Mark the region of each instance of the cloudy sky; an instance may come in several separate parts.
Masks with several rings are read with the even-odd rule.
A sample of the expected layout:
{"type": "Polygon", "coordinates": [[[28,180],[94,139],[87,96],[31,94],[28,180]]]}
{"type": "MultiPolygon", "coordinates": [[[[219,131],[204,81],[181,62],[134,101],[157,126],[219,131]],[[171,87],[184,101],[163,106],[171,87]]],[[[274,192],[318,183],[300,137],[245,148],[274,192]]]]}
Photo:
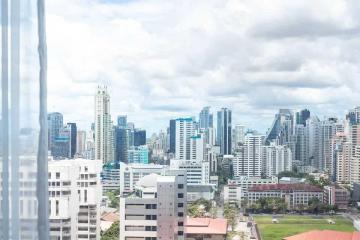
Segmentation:
{"type": "Polygon", "coordinates": [[[145,128],[151,132],[166,128],[169,118],[184,116],[196,116],[203,106],[211,105],[214,112],[223,106],[233,109],[233,123],[239,123],[266,132],[278,108],[307,108],[320,116],[343,116],[346,111],[360,103],[360,1],[314,0],[269,1],[247,0],[133,0],[47,0],[47,16],[49,63],[49,111],[61,111],[66,121],[76,122],[86,131],[93,120],[94,94],[97,85],[104,84],[108,86],[111,96],[111,110],[114,121],[117,115],[124,114],[139,127],[145,128]]]}

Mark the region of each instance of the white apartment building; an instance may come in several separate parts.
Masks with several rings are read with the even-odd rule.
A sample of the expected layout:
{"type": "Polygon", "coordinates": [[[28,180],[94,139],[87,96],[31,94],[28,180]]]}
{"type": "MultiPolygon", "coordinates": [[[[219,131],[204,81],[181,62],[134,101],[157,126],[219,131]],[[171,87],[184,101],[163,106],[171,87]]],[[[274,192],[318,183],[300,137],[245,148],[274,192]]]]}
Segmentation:
{"type": "Polygon", "coordinates": [[[206,160],[206,147],[204,134],[196,134],[198,135],[191,136],[190,139],[190,147],[191,155],[190,160],[202,161],[206,160]]]}
{"type": "Polygon", "coordinates": [[[194,136],[195,132],[194,123],[192,118],[179,118],[175,120],[175,127],[176,131],[175,138],[176,145],[175,152],[175,157],[176,159],[185,160],[190,160],[191,158],[191,137],[194,136]]]}
{"type": "Polygon", "coordinates": [[[170,160],[170,169],[173,170],[186,170],[187,180],[187,184],[190,185],[197,185],[201,184],[204,185],[209,184],[210,180],[210,167],[209,162],[204,162],[188,160],[184,160],[172,159],[174,160],[170,160]]]}
{"type": "Polygon", "coordinates": [[[245,142],[244,146],[238,147],[234,153],[233,166],[233,173],[234,177],[246,176],[251,177],[260,177],[262,168],[262,150],[264,135],[249,133],[245,135],[245,142]]]}
{"type": "Polygon", "coordinates": [[[276,144],[272,142],[269,146],[263,146],[262,152],[263,156],[262,165],[263,169],[262,172],[266,174],[267,177],[275,176],[281,172],[286,171],[291,171],[292,169],[292,153],[289,147],[285,146],[276,145],[276,144]]]}
{"type": "Polygon", "coordinates": [[[147,175],[152,174],[165,175],[165,171],[170,167],[164,165],[146,164],[130,164],[120,163],[120,193],[121,195],[125,194],[125,195],[130,193],[134,191],[134,188],[137,182],[143,177],[147,175]]]}
{"type": "Polygon", "coordinates": [[[125,198],[123,197],[120,198],[120,240],[154,240],[158,239],[167,240],[181,240],[185,239],[185,232],[184,227],[186,224],[186,179],[184,174],[179,173],[172,176],[160,176],[156,174],[147,175],[140,179],[136,185],[133,193],[125,198]]]}
{"type": "Polygon", "coordinates": [[[241,201],[243,198],[242,189],[243,188],[235,183],[229,183],[228,185],[224,186],[224,202],[226,203],[237,204],[238,207],[241,207],[241,201]]]}
{"type": "Polygon", "coordinates": [[[106,87],[98,87],[95,97],[95,120],[94,118],[95,124],[95,159],[100,160],[104,163],[114,160],[114,139],[113,130],[110,112],[110,97],[106,87]]]}
{"type": "Polygon", "coordinates": [[[51,160],[48,165],[49,191],[49,209],[50,235],[51,239],[62,240],[89,239],[96,240],[100,238],[100,208],[102,193],[102,189],[100,181],[100,173],[102,168],[102,164],[100,160],[92,160],[77,159],[73,160],[61,160],[57,161],[51,160]]]}
{"type": "Polygon", "coordinates": [[[245,141],[245,127],[244,125],[236,124],[234,129],[233,130],[233,148],[235,148],[239,146],[239,145],[244,143],[245,141]]]}

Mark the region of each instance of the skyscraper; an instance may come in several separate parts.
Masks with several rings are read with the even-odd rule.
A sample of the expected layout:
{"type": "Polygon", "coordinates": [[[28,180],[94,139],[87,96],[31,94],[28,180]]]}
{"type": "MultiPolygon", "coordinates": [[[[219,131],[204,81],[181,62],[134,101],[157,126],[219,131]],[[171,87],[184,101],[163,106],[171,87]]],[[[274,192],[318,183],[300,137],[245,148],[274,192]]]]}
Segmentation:
{"type": "Polygon", "coordinates": [[[307,119],[311,118],[310,117],[310,111],[308,109],[304,109],[297,112],[296,113],[296,124],[300,124],[305,126],[306,124],[307,119]]]}
{"type": "Polygon", "coordinates": [[[210,113],[210,107],[204,107],[201,111],[199,115],[199,125],[200,129],[205,129],[212,128],[213,126],[213,114],[210,113]]]}
{"type": "Polygon", "coordinates": [[[245,126],[238,124],[236,124],[234,129],[233,132],[233,143],[235,148],[240,145],[244,143],[245,139],[245,126]]]}
{"type": "Polygon", "coordinates": [[[176,121],[175,119],[171,119],[169,125],[170,125],[169,128],[169,151],[170,153],[174,153],[175,155],[176,145],[176,121]]]}
{"type": "Polygon", "coordinates": [[[146,130],[138,129],[134,129],[134,145],[135,147],[138,146],[146,145],[146,130]]]}
{"type": "Polygon", "coordinates": [[[82,130],[78,131],[77,130],[77,134],[76,151],[77,155],[81,157],[85,157],[86,145],[86,131],[80,131],[82,130]]]}
{"type": "Polygon", "coordinates": [[[177,119],[176,120],[176,139],[175,158],[179,160],[190,160],[191,158],[191,138],[194,134],[195,133],[194,129],[193,120],[192,118],[179,118],[177,119]]]}
{"type": "Polygon", "coordinates": [[[221,146],[220,147],[221,154],[226,155],[231,154],[231,150],[232,144],[231,145],[232,131],[232,111],[226,108],[222,108],[221,110],[217,112],[217,144],[221,146]]]}
{"type": "Polygon", "coordinates": [[[281,145],[287,145],[290,143],[292,134],[293,134],[294,128],[294,117],[293,112],[289,109],[281,109],[278,111],[280,112],[275,115],[275,118],[271,127],[268,131],[265,140],[265,144],[270,145],[270,142],[275,141],[276,141],[281,145]]]}
{"type": "Polygon", "coordinates": [[[127,126],[127,116],[125,115],[119,115],[117,118],[117,125],[121,127],[126,128],[127,126]]]}
{"type": "Polygon", "coordinates": [[[47,118],[48,120],[48,148],[51,152],[54,145],[55,137],[56,139],[59,135],[59,132],[60,130],[63,126],[63,116],[61,113],[57,112],[52,112],[54,113],[49,113],[47,118]]]}
{"type": "Polygon", "coordinates": [[[128,129],[120,126],[116,126],[115,129],[115,158],[117,163],[122,162],[127,163],[128,161],[128,147],[129,149],[128,140],[128,129]]]}
{"type": "Polygon", "coordinates": [[[101,160],[105,163],[113,160],[114,151],[113,144],[113,136],[112,131],[113,131],[110,112],[110,97],[107,90],[106,86],[102,87],[98,86],[95,98],[95,159],[101,160]]]}
{"type": "Polygon", "coordinates": [[[76,148],[77,146],[77,128],[76,123],[67,123],[67,126],[70,131],[70,158],[74,158],[74,156],[77,150],[76,148]]]}

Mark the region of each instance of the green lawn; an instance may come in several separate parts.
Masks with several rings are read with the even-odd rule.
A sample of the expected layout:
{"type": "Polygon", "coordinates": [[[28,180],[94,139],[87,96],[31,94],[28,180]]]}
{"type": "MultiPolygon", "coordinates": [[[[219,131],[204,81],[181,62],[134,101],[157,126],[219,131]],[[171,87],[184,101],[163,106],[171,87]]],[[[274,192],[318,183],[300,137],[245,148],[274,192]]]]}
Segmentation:
{"type": "Polygon", "coordinates": [[[281,240],[282,238],[294,235],[300,233],[313,230],[330,230],[345,231],[350,232],[355,230],[351,221],[342,217],[338,216],[333,217],[327,216],[322,216],[316,217],[297,215],[284,215],[286,216],[277,218],[280,222],[277,224],[272,224],[272,216],[253,216],[256,222],[260,231],[263,240],[281,240]],[[327,219],[331,219],[335,220],[336,224],[332,225],[327,223],[327,219]]]}

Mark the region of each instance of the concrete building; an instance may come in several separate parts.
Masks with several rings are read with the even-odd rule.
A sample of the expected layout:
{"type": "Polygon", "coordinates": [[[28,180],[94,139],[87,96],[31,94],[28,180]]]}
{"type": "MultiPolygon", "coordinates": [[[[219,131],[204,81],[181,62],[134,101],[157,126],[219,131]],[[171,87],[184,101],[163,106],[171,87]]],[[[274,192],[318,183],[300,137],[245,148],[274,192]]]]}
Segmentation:
{"type": "Polygon", "coordinates": [[[213,115],[210,111],[210,107],[204,107],[201,111],[199,115],[199,125],[200,129],[204,129],[212,128],[213,126],[213,115]]]}
{"type": "Polygon", "coordinates": [[[204,162],[188,160],[182,160],[172,159],[174,160],[170,160],[170,169],[173,170],[185,170],[187,174],[187,184],[190,185],[196,185],[200,184],[204,185],[209,184],[210,173],[210,169],[209,162],[204,162]]]}
{"type": "Polygon", "coordinates": [[[101,182],[103,187],[103,191],[105,192],[110,191],[114,191],[119,189],[120,187],[120,166],[118,162],[109,162],[105,164],[104,164],[102,168],[101,177],[101,182]]]}
{"type": "Polygon", "coordinates": [[[179,118],[175,120],[175,158],[181,160],[190,160],[191,158],[191,137],[194,136],[195,131],[194,126],[193,119],[191,118],[179,118]]]}
{"type": "Polygon", "coordinates": [[[77,133],[76,150],[76,155],[80,157],[85,157],[86,145],[86,131],[84,131],[78,130],[77,133]]]}
{"type": "Polygon", "coordinates": [[[262,168],[262,157],[263,159],[262,150],[264,136],[256,133],[249,132],[245,136],[245,142],[244,146],[238,147],[234,153],[233,166],[233,176],[236,178],[241,176],[256,177],[260,177],[262,168]]]}
{"type": "Polygon", "coordinates": [[[125,164],[120,162],[120,195],[125,195],[133,192],[136,184],[141,178],[147,175],[152,174],[165,175],[165,171],[169,169],[169,167],[164,165],[146,164],[125,164]]]}
{"type": "Polygon", "coordinates": [[[288,209],[296,209],[300,205],[308,205],[308,201],[313,198],[318,198],[323,203],[323,189],[311,185],[305,184],[272,184],[270,185],[259,185],[248,188],[248,202],[250,205],[255,203],[261,198],[273,197],[277,197],[285,199],[285,203],[287,204],[288,209]]]}
{"type": "Polygon", "coordinates": [[[340,209],[342,210],[346,210],[348,207],[349,202],[350,198],[350,193],[346,188],[338,186],[339,185],[334,185],[330,186],[325,186],[324,189],[324,203],[334,206],[336,206],[340,209]]]}
{"type": "Polygon", "coordinates": [[[241,207],[241,200],[243,199],[242,186],[240,186],[235,182],[231,182],[224,186],[224,202],[226,203],[235,204],[239,207],[241,207]]]}
{"type": "Polygon", "coordinates": [[[270,145],[262,147],[262,173],[269,177],[278,175],[280,172],[287,171],[291,171],[292,169],[292,153],[289,147],[285,146],[276,145],[273,141],[270,145]]]}
{"type": "Polygon", "coordinates": [[[233,130],[233,141],[232,139],[233,145],[233,149],[234,149],[241,145],[245,142],[245,127],[244,125],[236,124],[234,129],[233,130]]]}
{"type": "Polygon", "coordinates": [[[152,239],[181,240],[185,239],[186,213],[186,180],[185,175],[180,173],[170,176],[160,176],[156,174],[152,174],[145,176],[138,181],[133,193],[126,198],[120,197],[120,240],[125,240],[134,239],[145,240],[152,239]]]}
{"type": "MultiPolygon", "coordinates": [[[[238,186],[241,191],[241,200],[243,200],[247,198],[248,189],[251,187],[261,185],[277,184],[278,182],[278,178],[274,176],[270,178],[250,177],[244,176],[242,176],[234,180],[228,180],[228,185],[223,187],[225,188],[229,188],[229,186],[238,186]]],[[[233,201],[238,201],[238,199],[232,199],[230,195],[229,194],[228,200],[233,201]]]]}
{"type": "Polygon", "coordinates": [[[100,160],[104,163],[114,160],[114,137],[112,124],[110,112],[110,95],[109,95],[106,87],[102,87],[98,86],[95,96],[95,120],[94,118],[95,124],[95,159],[100,160]]]}
{"type": "Polygon", "coordinates": [[[351,159],[350,168],[350,173],[351,183],[355,183],[360,182],[360,146],[357,146],[353,147],[353,154],[351,159]]]}
{"type": "Polygon", "coordinates": [[[190,160],[203,161],[207,160],[206,159],[206,151],[205,147],[206,147],[204,134],[196,134],[198,135],[191,136],[190,139],[190,160]]]}
{"type": "Polygon", "coordinates": [[[332,138],[331,149],[332,168],[331,172],[332,180],[341,183],[345,184],[350,183],[351,178],[350,173],[350,168],[352,152],[352,145],[350,141],[349,143],[347,136],[343,133],[338,133],[332,138]]]}
{"type": "Polygon", "coordinates": [[[100,181],[101,161],[96,160],[92,161],[81,159],[69,160],[49,161],[48,167],[49,175],[49,209],[50,235],[51,239],[80,239],[90,239],[95,240],[100,238],[100,206],[102,193],[102,189],[100,181]]]}
{"type": "Polygon", "coordinates": [[[55,137],[56,139],[59,135],[60,130],[63,126],[63,116],[61,113],[57,112],[52,112],[54,113],[49,113],[47,117],[48,121],[48,148],[51,152],[54,145],[55,137]]]}

